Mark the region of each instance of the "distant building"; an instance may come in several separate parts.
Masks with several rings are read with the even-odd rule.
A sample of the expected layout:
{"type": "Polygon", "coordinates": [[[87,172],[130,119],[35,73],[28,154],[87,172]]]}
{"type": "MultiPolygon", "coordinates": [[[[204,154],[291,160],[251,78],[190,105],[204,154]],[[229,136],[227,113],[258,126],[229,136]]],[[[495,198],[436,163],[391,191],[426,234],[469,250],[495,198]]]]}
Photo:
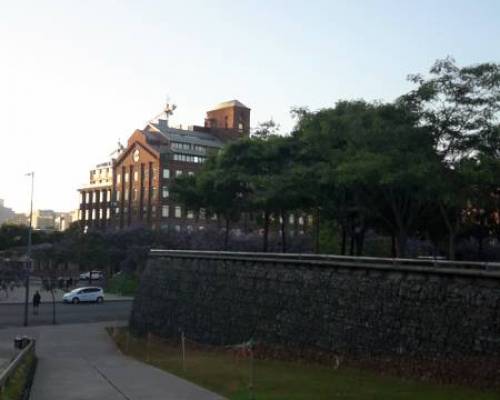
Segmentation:
{"type": "Polygon", "coordinates": [[[15,214],[13,210],[9,208],[5,207],[3,199],[0,199],[0,225],[1,225],[9,220],[14,217],[15,214]]]}
{"type": "Polygon", "coordinates": [[[6,223],[14,225],[18,225],[27,226],[29,225],[29,218],[26,214],[22,213],[14,213],[14,215],[6,221],[4,222],[6,223]]]}
{"type": "Polygon", "coordinates": [[[110,205],[112,196],[113,176],[113,170],[112,161],[107,161],[98,165],[90,171],[89,178],[89,183],[83,186],[79,190],[80,196],[79,219],[82,223],[82,227],[86,230],[90,228],[106,229],[109,224],[111,216],[111,210],[110,205]]]}
{"type": "Polygon", "coordinates": [[[54,226],[55,230],[60,231],[64,231],[69,228],[70,224],[78,218],[74,219],[74,214],[73,212],[69,212],[63,213],[65,212],[61,213],[57,213],[54,220],[54,226]]]}
{"type": "Polygon", "coordinates": [[[34,210],[32,217],[32,225],[33,229],[38,230],[55,230],[56,226],[55,227],[55,222],[56,212],[52,210],[34,210]]]}

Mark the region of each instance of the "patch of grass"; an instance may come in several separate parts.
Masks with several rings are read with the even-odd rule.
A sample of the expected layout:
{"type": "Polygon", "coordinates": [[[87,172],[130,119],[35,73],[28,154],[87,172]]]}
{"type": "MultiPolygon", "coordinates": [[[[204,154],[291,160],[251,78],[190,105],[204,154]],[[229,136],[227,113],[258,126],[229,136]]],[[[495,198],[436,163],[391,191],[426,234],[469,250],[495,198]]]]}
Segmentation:
{"type": "Polygon", "coordinates": [[[24,392],[28,384],[30,379],[32,378],[31,374],[36,361],[34,353],[27,355],[23,362],[19,365],[15,372],[8,382],[3,393],[0,393],[0,400],[19,400],[23,399],[24,392]]]}
{"type": "Polygon", "coordinates": [[[138,338],[128,335],[125,329],[110,332],[122,352],[141,361],[146,362],[220,394],[231,400],[333,400],[337,399],[376,400],[412,400],[416,399],[437,400],[492,400],[500,398],[500,393],[485,392],[454,386],[444,386],[377,375],[371,372],[342,368],[336,370],[331,367],[312,364],[271,360],[255,360],[253,370],[253,398],[249,387],[251,372],[251,362],[249,358],[239,359],[223,348],[206,348],[187,342],[186,349],[185,369],[183,369],[180,343],[169,341],[154,337],[146,338],[138,338]]]}
{"type": "Polygon", "coordinates": [[[118,274],[112,277],[108,283],[107,292],[121,295],[130,296],[135,295],[139,285],[139,279],[135,275],[127,274],[118,274]]]}

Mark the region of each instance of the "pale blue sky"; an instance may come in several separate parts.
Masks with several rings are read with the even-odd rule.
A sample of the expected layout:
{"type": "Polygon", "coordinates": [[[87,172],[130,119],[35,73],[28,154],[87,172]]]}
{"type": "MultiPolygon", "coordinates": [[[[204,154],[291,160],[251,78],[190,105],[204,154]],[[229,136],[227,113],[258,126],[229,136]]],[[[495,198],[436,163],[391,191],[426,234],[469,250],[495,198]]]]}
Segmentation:
{"type": "Polygon", "coordinates": [[[390,101],[410,88],[405,79],[408,73],[426,72],[435,59],[451,55],[462,65],[488,61],[500,62],[500,0],[459,1],[443,0],[398,1],[394,0],[324,1],[216,1],[105,1],[42,1],[0,0],[0,129],[2,152],[0,159],[0,198],[17,211],[27,211],[29,181],[22,175],[29,170],[36,170],[35,207],[68,210],[78,208],[76,189],[87,180],[88,171],[96,162],[105,161],[119,139],[125,142],[129,135],[162,109],[167,95],[178,105],[172,124],[202,124],[205,111],[219,102],[236,98],[252,108],[252,125],[273,117],[286,133],[293,126],[288,112],[292,106],[307,106],[313,109],[330,106],[340,99],[364,98],[390,101]]]}

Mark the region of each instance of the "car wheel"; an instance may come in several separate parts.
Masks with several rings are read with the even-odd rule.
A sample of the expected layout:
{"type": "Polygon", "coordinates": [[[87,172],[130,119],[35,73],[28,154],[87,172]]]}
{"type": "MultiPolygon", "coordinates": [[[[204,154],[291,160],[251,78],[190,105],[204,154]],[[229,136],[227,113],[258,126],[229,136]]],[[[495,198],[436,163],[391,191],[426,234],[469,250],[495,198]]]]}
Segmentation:
{"type": "Polygon", "coordinates": [[[75,297],[76,298],[73,298],[72,302],[73,304],[77,304],[81,302],[80,301],[79,298],[75,297]]]}
{"type": "Polygon", "coordinates": [[[103,303],[104,300],[103,297],[98,297],[96,300],[97,303],[103,303]]]}

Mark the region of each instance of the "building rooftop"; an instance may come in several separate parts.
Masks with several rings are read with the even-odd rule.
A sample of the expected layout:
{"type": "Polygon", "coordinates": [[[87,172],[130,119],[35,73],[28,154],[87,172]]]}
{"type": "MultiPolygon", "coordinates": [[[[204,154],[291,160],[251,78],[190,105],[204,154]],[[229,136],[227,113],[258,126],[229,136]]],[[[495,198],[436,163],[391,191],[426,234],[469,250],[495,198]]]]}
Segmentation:
{"type": "Polygon", "coordinates": [[[155,133],[159,134],[169,142],[174,142],[187,143],[209,147],[223,147],[223,142],[212,134],[205,132],[186,130],[168,127],[165,120],[158,120],[158,122],[150,122],[148,126],[152,128],[152,132],[145,129],[148,139],[153,139],[155,133]]]}
{"type": "Polygon", "coordinates": [[[209,111],[213,111],[226,108],[233,107],[237,107],[242,108],[249,109],[249,108],[239,101],[235,99],[235,100],[228,101],[220,103],[212,109],[209,111]]]}

